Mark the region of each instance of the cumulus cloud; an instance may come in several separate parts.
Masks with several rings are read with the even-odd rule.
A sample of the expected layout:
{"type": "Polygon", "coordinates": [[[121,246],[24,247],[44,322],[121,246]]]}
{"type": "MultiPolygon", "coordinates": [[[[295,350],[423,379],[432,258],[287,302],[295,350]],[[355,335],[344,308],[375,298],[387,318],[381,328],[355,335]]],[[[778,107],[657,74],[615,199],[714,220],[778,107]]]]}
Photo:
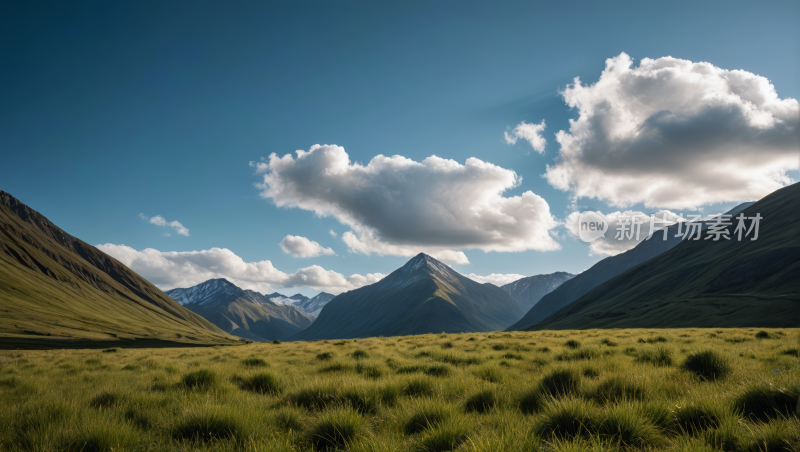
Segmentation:
{"type": "Polygon", "coordinates": [[[546,139],[541,135],[545,128],[545,122],[543,119],[542,122],[538,124],[532,123],[527,123],[523,121],[514,128],[511,134],[504,132],[504,139],[507,144],[513,145],[520,139],[526,140],[534,150],[541,154],[545,152],[546,139]]]}
{"type": "Polygon", "coordinates": [[[513,282],[525,277],[524,275],[514,274],[499,274],[493,273],[487,276],[482,276],[472,273],[465,275],[463,275],[477,282],[482,283],[490,283],[495,285],[499,287],[500,286],[513,282]]]}
{"type": "Polygon", "coordinates": [[[288,235],[281,241],[280,246],[283,252],[299,258],[315,257],[321,255],[335,255],[336,253],[330,248],[323,247],[317,242],[301,236],[288,235]]]}
{"type": "MultiPolygon", "coordinates": [[[[590,255],[600,255],[613,256],[633,248],[648,237],[651,231],[651,218],[656,219],[653,223],[654,237],[650,240],[663,240],[663,233],[659,229],[675,223],[682,217],[668,210],[661,210],[650,215],[640,211],[632,211],[628,210],[602,214],[608,223],[608,229],[604,236],[588,243],[590,250],[590,255]]],[[[564,225],[571,236],[579,239],[579,212],[572,212],[567,218],[564,225]]]]}
{"type": "Polygon", "coordinates": [[[548,167],[545,176],[550,184],[577,197],[597,198],[618,207],[629,207],[641,202],[647,207],[675,209],[693,209],[704,205],[760,198],[773,191],[792,182],[785,172],[799,167],[798,150],[800,146],[800,107],[796,99],[780,99],[769,79],[741,70],[725,70],[703,62],[698,63],[674,58],[644,59],[635,68],[630,57],[624,53],[608,60],[599,80],[594,85],[583,85],[578,78],[562,92],[564,101],[579,112],[578,119],[570,121],[569,131],[559,131],[555,136],[561,148],[555,164],[548,167]]]}
{"type": "Polygon", "coordinates": [[[479,249],[485,251],[554,250],[560,248],[547,232],[558,225],[544,199],[530,191],[514,196],[503,196],[504,192],[519,185],[521,178],[514,172],[471,157],[463,164],[431,155],[420,163],[401,156],[386,157],[379,154],[366,165],[351,162],[343,147],[332,145],[313,145],[309,151],[297,150],[295,158],[291,153],[281,157],[273,153],[268,160],[251,163],[263,177],[263,183],[256,184],[263,198],[270,199],[279,207],[296,207],[313,212],[320,216],[332,216],[351,229],[341,236],[352,252],[368,254],[411,256],[424,252],[451,264],[461,264],[469,262],[461,249],[479,249]]]}
{"type": "Polygon", "coordinates": [[[334,229],[329,229],[329,235],[335,239],[338,238],[338,234],[334,231],[332,230],[334,229]]]}
{"type": "Polygon", "coordinates": [[[336,294],[379,281],[386,275],[379,273],[372,273],[365,275],[354,274],[348,277],[334,271],[325,269],[316,265],[299,269],[292,274],[277,270],[269,260],[257,262],[246,262],[240,257],[228,249],[212,248],[208,250],[184,252],[163,252],[150,248],[139,251],[129,246],[110,244],[96,245],[102,251],[112,256],[163,290],[167,290],[178,287],[189,287],[214,278],[225,278],[241,288],[255,290],[262,293],[271,293],[277,288],[307,287],[316,290],[322,290],[336,294]]]}
{"type": "MultiPolygon", "coordinates": [[[[185,236],[189,236],[189,230],[183,226],[180,222],[176,221],[168,222],[163,216],[157,215],[148,219],[148,217],[141,213],[139,213],[139,217],[144,220],[148,221],[148,222],[157,226],[164,227],[168,226],[173,228],[177,234],[185,236]]],[[[168,237],[171,235],[168,233],[163,234],[168,237]]]]}

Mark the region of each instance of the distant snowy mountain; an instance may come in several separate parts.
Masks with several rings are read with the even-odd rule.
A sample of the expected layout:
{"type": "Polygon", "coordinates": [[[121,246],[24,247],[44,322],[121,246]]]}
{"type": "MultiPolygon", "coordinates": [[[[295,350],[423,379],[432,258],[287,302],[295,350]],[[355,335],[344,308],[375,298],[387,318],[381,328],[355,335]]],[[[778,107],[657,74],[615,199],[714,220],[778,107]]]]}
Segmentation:
{"type": "Polygon", "coordinates": [[[278,339],[282,340],[303,330],[311,324],[313,318],[291,304],[282,304],[276,303],[268,297],[251,290],[244,290],[224,279],[213,279],[192,287],[169,290],[165,293],[190,310],[210,321],[225,331],[237,336],[258,341],[278,339]]]}
{"type": "Polygon", "coordinates": [[[538,275],[522,278],[511,283],[501,286],[501,288],[510,294],[517,301],[529,309],[538,302],[543,297],[551,292],[567,281],[576,276],[573,274],[562,272],[555,272],[555,273],[543,275],[538,275]]]}
{"type": "Polygon", "coordinates": [[[280,304],[293,306],[305,313],[316,317],[319,313],[324,305],[334,298],[335,296],[326,292],[322,292],[312,298],[299,294],[288,296],[275,292],[266,296],[274,302],[280,304]]]}

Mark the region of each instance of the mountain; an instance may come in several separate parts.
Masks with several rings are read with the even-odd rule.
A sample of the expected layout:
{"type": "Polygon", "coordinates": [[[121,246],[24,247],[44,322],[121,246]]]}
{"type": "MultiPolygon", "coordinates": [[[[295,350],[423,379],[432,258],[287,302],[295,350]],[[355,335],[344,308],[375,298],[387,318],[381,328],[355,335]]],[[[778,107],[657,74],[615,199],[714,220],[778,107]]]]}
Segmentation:
{"type": "Polygon", "coordinates": [[[23,341],[34,338],[59,340],[72,339],[103,341],[126,339],[135,339],[203,343],[232,343],[234,339],[206,320],[181,306],[156,287],[112,257],[65,232],[42,215],[5,192],[0,191],[0,324],[0,333],[6,342],[17,340],[23,341]]]}
{"type": "Polygon", "coordinates": [[[501,288],[511,295],[515,300],[521,304],[528,310],[546,295],[554,290],[565,282],[575,277],[574,274],[563,272],[555,272],[555,273],[544,275],[538,275],[522,278],[511,283],[501,286],[501,288]]]}
{"type": "Polygon", "coordinates": [[[226,280],[227,279],[213,279],[189,288],[179,288],[166,291],[168,295],[190,310],[204,317],[223,330],[233,335],[256,341],[283,340],[305,329],[312,323],[312,319],[293,306],[275,303],[270,298],[252,290],[244,290],[226,280]]]}
{"type": "Polygon", "coordinates": [[[521,317],[525,311],[507,292],[492,284],[480,284],[454,271],[448,266],[425,254],[419,254],[402,267],[376,283],[338,295],[324,306],[315,322],[306,330],[291,339],[296,340],[311,340],[406,335],[412,334],[493,331],[506,327],[521,317]]]}
{"type": "Polygon", "coordinates": [[[732,240],[686,240],[667,252],[608,281],[537,324],[536,329],[725,327],[797,327],[800,323],[800,207],[800,184],[795,184],[775,192],[742,211],[748,217],[761,216],[757,241],[750,240],[751,236],[738,242],[735,232],[736,220],[727,229],[732,240]]]}
{"type": "Polygon", "coordinates": [[[289,297],[276,292],[267,296],[273,301],[279,304],[291,305],[303,312],[314,317],[318,316],[323,306],[335,297],[334,295],[324,292],[322,292],[312,298],[309,298],[300,294],[296,294],[289,297]]]}
{"type": "MultiPolygon", "coordinates": [[[[668,240],[662,240],[663,232],[658,232],[649,240],[644,240],[628,251],[604,259],[560,286],[545,296],[525,314],[526,315],[507,330],[524,330],[534,325],[573,302],[601,284],[640,264],[660,255],[681,243],[681,237],[675,237],[678,225],[668,227],[668,240]]],[[[753,203],[742,203],[725,214],[735,215],[753,203]]]]}

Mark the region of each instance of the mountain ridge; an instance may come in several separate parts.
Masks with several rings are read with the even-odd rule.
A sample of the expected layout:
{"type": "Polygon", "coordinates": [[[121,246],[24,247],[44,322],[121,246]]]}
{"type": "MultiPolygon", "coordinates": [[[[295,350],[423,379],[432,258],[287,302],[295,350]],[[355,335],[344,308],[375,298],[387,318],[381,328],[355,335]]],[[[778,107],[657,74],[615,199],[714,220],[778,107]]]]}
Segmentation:
{"type": "Polygon", "coordinates": [[[223,277],[209,280],[188,288],[178,288],[166,291],[166,294],[181,302],[186,308],[202,316],[226,332],[247,339],[257,341],[284,340],[308,327],[314,321],[295,306],[276,303],[267,296],[255,291],[240,288],[223,277]]]}
{"type": "Polygon", "coordinates": [[[469,331],[493,331],[510,324],[524,313],[524,309],[507,293],[493,284],[480,284],[458,273],[446,265],[421,252],[403,266],[376,283],[338,295],[323,308],[318,318],[307,330],[295,336],[291,340],[337,339],[343,338],[416,334],[469,331]]]}

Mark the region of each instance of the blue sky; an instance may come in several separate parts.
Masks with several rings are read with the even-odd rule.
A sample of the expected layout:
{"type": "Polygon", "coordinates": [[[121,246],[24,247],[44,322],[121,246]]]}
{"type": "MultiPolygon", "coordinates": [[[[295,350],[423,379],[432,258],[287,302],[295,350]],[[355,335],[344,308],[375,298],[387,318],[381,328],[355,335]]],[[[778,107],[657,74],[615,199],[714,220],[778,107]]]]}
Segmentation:
{"type": "MultiPolygon", "coordinates": [[[[561,147],[553,135],[581,116],[559,93],[579,77],[585,86],[599,81],[608,60],[626,52],[638,67],[642,58],[657,59],[668,56],[729,71],[740,70],[769,79],[779,99],[800,99],[800,4],[796,2],[589,2],[581,3],[487,2],[173,2],[3,2],[0,6],[0,51],[3,56],[0,90],[0,186],[87,243],[125,245],[137,251],[184,252],[226,248],[247,263],[269,261],[278,270],[296,276],[288,289],[261,283],[282,292],[312,294],[322,289],[299,286],[296,270],[316,265],[345,276],[389,273],[408,260],[408,256],[355,253],[341,238],[354,227],[332,213],[322,217],[305,208],[279,208],[254,185],[263,181],[249,162],[326,144],[342,146],[352,162],[369,163],[376,155],[401,156],[419,163],[431,155],[463,164],[471,157],[514,172],[523,181],[499,194],[506,198],[530,192],[545,200],[552,218],[562,222],[575,210],[617,211],[621,184],[574,186],[572,191],[558,188],[542,175],[559,162],[561,147]],[[534,123],[546,122],[544,153],[537,152],[523,138],[509,146],[502,137],[521,122],[534,123]],[[279,244],[288,235],[305,237],[336,253],[300,259],[284,252],[279,244]],[[139,214],[179,222],[190,231],[188,237],[140,218],[139,214]],[[611,193],[601,200],[574,194],[611,193]]],[[[471,263],[453,266],[462,273],[531,275],[559,271],[580,272],[604,257],[558,227],[547,230],[560,250],[482,251],[499,243],[458,247],[471,263]]],[[[787,177],[798,180],[797,168],[785,163],[786,144],[798,136],[795,122],[770,135],[740,138],[743,148],[718,155],[737,172],[766,146],[775,168],[785,168],[787,177]]],[[[700,181],[696,187],[665,173],[664,178],[703,196],[679,202],[673,192],[635,199],[625,208],[648,213],[663,208],[682,213],[693,203],[707,211],[724,211],[736,204],[700,181]]],[[[176,274],[159,279],[156,268],[141,262],[130,266],[164,288],[194,279],[176,274]]],[[[720,131],[732,123],[710,113],[684,114],[692,124],[720,124],[720,131]]],[[[670,165],[652,156],[640,160],[648,175],[670,165]]],[[[754,183],[735,199],[749,199],[775,185],[754,183]]],[[[572,175],[587,174],[588,159],[569,167],[572,175]]],[[[668,102],[675,94],[663,89],[657,102],[668,102]]],[[[401,246],[416,247],[412,230],[401,246]]],[[[681,143],[696,139],[682,128],[681,143]]],[[[695,138],[705,146],[719,136],[695,138]]],[[[674,129],[656,124],[662,136],[674,129]]]]}

